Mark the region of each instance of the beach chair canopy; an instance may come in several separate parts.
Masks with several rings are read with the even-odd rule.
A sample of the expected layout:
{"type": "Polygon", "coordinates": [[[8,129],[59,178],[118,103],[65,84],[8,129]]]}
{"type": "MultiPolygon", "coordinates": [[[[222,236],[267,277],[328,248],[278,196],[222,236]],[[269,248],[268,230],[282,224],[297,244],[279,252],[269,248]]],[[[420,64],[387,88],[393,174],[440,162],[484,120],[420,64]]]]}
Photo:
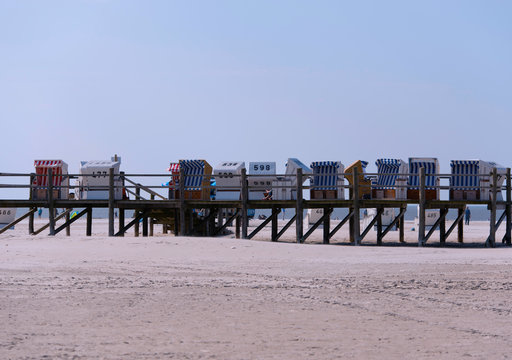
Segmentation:
{"type": "Polygon", "coordinates": [[[317,162],[312,162],[311,165],[313,175],[312,178],[312,182],[313,190],[337,190],[336,186],[338,178],[338,171],[340,167],[341,163],[337,161],[321,161],[317,162]],[[318,187],[320,188],[315,188],[315,186],[318,187]]]}
{"type": "Polygon", "coordinates": [[[179,186],[179,180],[180,164],[171,162],[169,168],[168,167],[167,171],[171,172],[172,176],[171,177],[171,181],[168,183],[171,185],[179,186]]]}
{"type": "Polygon", "coordinates": [[[478,190],[480,186],[480,177],[478,176],[479,172],[480,162],[479,160],[452,160],[450,164],[451,168],[450,186],[455,190],[478,190]]]}
{"type": "Polygon", "coordinates": [[[307,166],[299,160],[296,158],[289,158],[286,164],[286,167],[285,174],[296,174],[296,170],[299,168],[302,169],[303,174],[312,174],[313,172],[311,168],[307,166]]]}
{"type": "Polygon", "coordinates": [[[420,180],[419,177],[420,168],[425,168],[425,175],[426,173],[425,181],[425,185],[427,189],[432,189],[436,186],[437,176],[437,159],[433,158],[429,159],[421,159],[409,158],[409,170],[410,174],[408,181],[408,186],[412,188],[418,188],[420,180]]]}
{"type": "Polygon", "coordinates": [[[205,160],[180,160],[179,164],[181,172],[182,170],[185,177],[185,181],[184,185],[186,190],[201,190],[202,183],[205,170],[205,160]]]}
{"type": "Polygon", "coordinates": [[[403,160],[399,159],[377,159],[375,163],[377,167],[378,171],[378,175],[376,181],[376,189],[392,189],[395,185],[396,180],[400,172],[400,167],[405,164],[403,160]]]}
{"type": "Polygon", "coordinates": [[[48,171],[51,167],[52,171],[53,177],[52,181],[54,186],[61,186],[63,179],[63,174],[67,172],[67,165],[64,161],[60,160],[35,160],[34,164],[36,171],[36,175],[45,175],[43,176],[36,176],[34,182],[36,186],[48,186],[48,171]]]}

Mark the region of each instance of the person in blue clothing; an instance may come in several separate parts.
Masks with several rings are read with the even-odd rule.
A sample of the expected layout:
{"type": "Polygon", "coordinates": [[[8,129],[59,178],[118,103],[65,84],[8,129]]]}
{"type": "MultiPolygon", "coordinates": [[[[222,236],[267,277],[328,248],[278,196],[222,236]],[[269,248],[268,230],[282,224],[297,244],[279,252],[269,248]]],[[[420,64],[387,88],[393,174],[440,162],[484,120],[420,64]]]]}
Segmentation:
{"type": "Polygon", "coordinates": [[[42,214],[42,208],[39,208],[38,211],[38,218],[41,218],[42,214]]]}
{"type": "Polygon", "coordinates": [[[469,225],[471,217],[471,212],[468,206],[465,211],[465,224],[468,225],[469,225]]]}

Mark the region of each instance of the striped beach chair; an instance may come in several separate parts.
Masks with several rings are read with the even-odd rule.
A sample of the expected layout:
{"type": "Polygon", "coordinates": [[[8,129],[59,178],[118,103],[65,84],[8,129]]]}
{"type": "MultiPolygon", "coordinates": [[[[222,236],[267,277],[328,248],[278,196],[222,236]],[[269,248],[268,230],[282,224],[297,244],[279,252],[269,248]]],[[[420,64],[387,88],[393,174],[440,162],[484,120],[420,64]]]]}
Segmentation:
{"type": "Polygon", "coordinates": [[[372,189],[372,198],[377,199],[406,199],[407,190],[406,188],[407,182],[408,164],[404,161],[400,159],[391,159],[384,158],[380,159],[377,159],[375,163],[377,167],[378,174],[372,189]]]}
{"type": "Polygon", "coordinates": [[[439,163],[437,158],[409,158],[409,172],[410,174],[408,180],[407,198],[415,200],[419,199],[419,191],[420,181],[419,176],[420,168],[425,168],[425,195],[427,200],[435,200],[439,199],[439,177],[436,175],[439,174],[439,163]]]}
{"type": "Polygon", "coordinates": [[[494,162],[479,160],[452,160],[450,163],[451,170],[450,185],[450,200],[484,200],[486,201],[491,199],[491,193],[490,188],[492,185],[491,171],[496,167],[498,176],[497,184],[499,188],[497,195],[498,202],[502,199],[501,188],[505,179],[506,172],[506,168],[494,162]]]}
{"type": "MultiPolygon", "coordinates": [[[[184,181],[185,199],[206,200],[210,200],[210,180],[212,172],[211,166],[204,160],[179,160],[179,171],[184,174],[184,181]]],[[[176,197],[179,198],[179,189],[176,197]]]]}
{"type": "Polygon", "coordinates": [[[43,200],[47,199],[48,194],[47,190],[48,186],[48,175],[49,169],[52,169],[53,178],[52,179],[52,184],[54,189],[54,193],[53,195],[54,199],[68,199],[69,195],[69,177],[67,176],[68,172],[68,164],[61,160],[35,160],[34,164],[36,176],[34,179],[33,199],[38,200],[43,200]]]}
{"type": "Polygon", "coordinates": [[[312,199],[344,199],[344,189],[340,186],[344,186],[344,165],[338,161],[319,161],[315,162],[312,162],[310,166],[312,170],[310,197],[312,199]]]}

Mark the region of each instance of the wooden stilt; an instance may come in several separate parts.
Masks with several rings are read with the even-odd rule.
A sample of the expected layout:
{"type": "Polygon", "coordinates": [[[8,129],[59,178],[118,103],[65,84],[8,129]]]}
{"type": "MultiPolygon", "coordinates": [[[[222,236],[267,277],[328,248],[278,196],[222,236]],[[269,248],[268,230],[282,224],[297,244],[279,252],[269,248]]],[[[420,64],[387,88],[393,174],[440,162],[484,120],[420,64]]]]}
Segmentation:
{"type": "Polygon", "coordinates": [[[278,215],[281,211],[281,209],[277,209],[273,208],[272,210],[272,214],[271,233],[271,241],[275,242],[277,237],[278,231],[278,215]]]}
{"type": "Polygon", "coordinates": [[[88,207],[87,209],[86,232],[86,236],[91,236],[92,234],[92,207],[88,207]]]}
{"type": "Polygon", "coordinates": [[[53,194],[53,169],[49,167],[48,172],[48,180],[47,197],[48,201],[49,217],[49,235],[54,237],[55,233],[55,212],[53,194]]]}
{"type": "Polygon", "coordinates": [[[382,212],[377,211],[377,245],[382,245],[382,212]]]}
{"type": "Polygon", "coordinates": [[[506,231],[504,240],[509,247],[512,242],[511,234],[512,232],[512,206],[511,202],[512,198],[511,195],[512,191],[511,176],[511,169],[507,167],[506,178],[506,210],[505,208],[506,214],[506,231]]]}
{"type": "Polygon", "coordinates": [[[180,202],[179,213],[180,214],[179,219],[180,219],[179,224],[179,235],[181,236],[185,236],[186,234],[186,220],[185,193],[185,178],[184,173],[182,169],[180,169],[179,182],[179,197],[180,202]]]}
{"type": "Polygon", "coordinates": [[[124,237],[124,231],[120,231],[124,228],[125,224],[125,209],[123,208],[119,208],[119,215],[118,222],[119,232],[120,232],[119,236],[124,237]]]}
{"type": "Polygon", "coordinates": [[[296,175],[297,179],[296,192],[296,242],[299,243],[303,242],[303,210],[302,177],[302,169],[298,167],[296,175]]]}
{"type": "Polygon", "coordinates": [[[246,170],[244,167],[241,171],[241,225],[242,239],[247,239],[248,233],[248,226],[249,221],[247,213],[248,211],[248,184],[246,170]]]}
{"type": "MultiPolygon", "coordinates": [[[[30,213],[29,217],[28,230],[29,234],[33,234],[34,230],[34,215],[35,211],[34,211],[30,213]]],[[[34,189],[33,189],[35,177],[35,175],[36,174],[32,173],[30,175],[30,182],[29,199],[32,200],[33,200],[33,193],[34,189]]]]}
{"type": "Polygon", "coordinates": [[[497,169],[493,167],[492,172],[492,185],[491,190],[490,213],[490,232],[488,240],[486,245],[490,247],[495,247],[496,239],[496,207],[497,185],[497,169]]]}
{"type": "Polygon", "coordinates": [[[115,235],[115,231],[114,224],[115,218],[114,214],[115,210],[114,183],[114,168],[112,167],[110,168],[109,169],[109,187],[108,210],[108,224],[109,222],[108,235],[111,237],[115,235]]]}
{"type": "Polygon", "coordinates": [[[406,242],[405,241],[405,213],[407,209],[407,205],[403,208],[401,208],[401,215],[399,216],[399,220],[398,224],[399,228],[399,241],[402,243],[406,242]]]}
{"type": "Polygon", "coordinates": [[[327,216],[324,218],[323,227],[323,244],[329,244],[330,240],[330,214],[332,213],[333,209],[329,208],[325,207],[327,208],[324,208],[324,214],[329,214],[329,216],[327,216]]]}
{"type": "Polygon", "coordinates": [[[420,247],[424,245],[425,239],[425,209],[426,205],[425,188],[425,168],[421,166],[419,174],[420,173],[419,179],[420,183],[419,196],[419,214],[418,237],[418,246],[420,247]]]}
{"type": "Polygon", "coordinates": [[[463,243],[464,239],[464,235],[463,237],[464,231],[464,214],[465,208],[458,208],[458,216],[459,220],[457,224],[458,232],[458,241],[459,243],[463,243]]]}
{"type": "Polygon", "coordinates": [[[444,209],[440,209],[440,216],[441,220],[439,224],[440,238],[440,242],[441,246],[444,246],[446,242],[446,216],[448,212],[448,209],[446,208],[442,208],[444,209]]]}
{"type": "Polygon", "coordinates": [[[353,196],[353,218],[352,216],[353,222],[353,233],[354,245],[358,246],[360,243],[360,219],[359,196],[359,181],[358,170],[356,166],[353,171],[353,192],[352,190],[353,196]]]}
{"type": "Polygon", "coordinates": [[[70,236],[71,235],[70,232],[70,214],[72,210],[73,209],[66,209],[66,211],[65,220],[68,225],[66,227],[66,236],[70,236]]]}
{"type": "MultiPolygon", "coordinates": [[[[140,233],[139,221],[134,224],[134,235],[135,237],[139,237],[140,233]]],[[[140,193],[141,189],[140,184],[137,184],[136,187],[136,198],[137,200],[140,199],[140,193]]],[[[134,218],[136,218],[139,216],[140,212],[138,209],[136,210],[135,211],[134,218]]]]}

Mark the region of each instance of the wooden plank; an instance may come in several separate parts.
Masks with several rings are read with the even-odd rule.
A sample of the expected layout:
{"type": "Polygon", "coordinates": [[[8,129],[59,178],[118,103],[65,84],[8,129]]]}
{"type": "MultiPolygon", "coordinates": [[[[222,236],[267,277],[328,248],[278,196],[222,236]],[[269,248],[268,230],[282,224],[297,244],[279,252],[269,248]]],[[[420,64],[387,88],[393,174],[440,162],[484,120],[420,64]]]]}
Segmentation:
{"type": "Polygon", "coordinates": [[[511,193],[512,195],[511,173],[511,169],[507,167],[506,178],[506,214],[507,218],[506,223],[506,230],[504,240],[509,247],[512,243],[512,236],[511,238],[512,230],[512,198],[511,193]]]}
{"type": "Polygon", "coordinates": [[[37,209],[38,208],[32,208],[26,213],[17,219],[16,219],[1,229],[0,230],[0,234],[1,234],[17,224],[23,220],[28,217],[32,214],[32,216],[37,209]]]}
{"type": "Polygon", "coordinates": [[[379,208],[378,210],[377,208],[377,214],[368,225],[361,234],[360,237],[360,241],[359,239],[360,243],[375,224],[380,216],[381,216],[384,209],[383,208],[379,208]]]}
{"type": "Polygon", "coordinates": [[[303,202],[302,173],[302,169],[298,167],[296,175],[297,180],[296,191],[296,216],[295,220],[296,224],[296,242],[298,243],[302,242],[303,236],[303,202]]]}
{"type": "MultiPolygon", "coordinates": [[[[86,208],[72,218],[70,220],[66,215],[66,222],[55,230],[55,234],[59,233],[61,231],[65,228],[68,229],[72,223],[76,221],[81,217],[86,214],[87,214],[88,209],[86,208]]],[[[69,216],[69,211],[68,214],[69,216]]]]}
{"type": "Polygon", "coordinates": [[[244,167],[241,171],[241,223],[242,239],[247,239],[248,233],[248,229],[249,221],[247,213],[248,209],[248,183],[246,170],[244,167]]]}
{"type": "Polygon", "coordinates": [[[222,226],[217,228],[214,232],[214,236],[218,234],[226,228],[236,217],[240,215],[240,210],[237,210],[234,215],[233,215],[228,219],[227,220],[222,226]]]}
{"type": "Polygon", "coordinates": [[[419,202],[419,215],[418,238],[418,246],[422,246],[426,240],[425,237],[425,209],[426,205],[425,188],[425,168],[421,166],[420,170],[419,181],[420,179],[419,202]]]}
{"type": "Polygon", "coordinates": [[[442,220],[443,221],[444,220],[447,214],[447,209],[440,209],[440,216],[436,221],[427,234],[424,239],[423,244],[425,244],[434,232],[439,226],[442,220]]]}
{"type": "Polygon", "coordinates": [[[335,235],[337,231],[339,231],[346,222],[353,218],[353,211],[350,211],[340,223],[338,223],[335,227],[329,234],[329,241],[335,235]]]}
{"type": "MultiPolygon", "coordinates": [[[[382,234],[382,238],[384,238],[388,232],[392,229],[392,227],[396,225],[398,221],[400,221],[402,227],[403,222],[403,218],[406,211],[406,208],[401,208],[399,215],[396,217],[395,218],[384,230],[382,234]]],[[[403,242],[403,240],[400,241],[403,242]]]]}
{"type": "MultiPolygon", "coordinates": [[[[330,216],[328,216],[324,218],[323,231],[323,244],[329,244],[330,240],[329,236],[330,232],[330,216]]],[[[332,214],[333,210],[332,208],[324,208],[324,213],[329,212],[329,214],[332,214]]]]}
{"type": "Polygon", "coordinates": [[[458,241],[461,242],[460,230],[463,225],[464,209],[459,208],[458,211],[458,216],[457,218],[452,224],[446,233],[445,238],[446,236],[446,240],[457,225],[459,228],[459,232],[458,241]]]}
{"type": "Polygon", "coordinates": [[[357,246],[359,245],[361,239],[360,234],[360,217],[359,194],[359,181],[358,170],[356,166],[353,170],[353,192],[352,190],[353,198],[353,215],[352,219],[353,223],[353,235],[354,245],[357,246]]]}
{"type": "Polygon", "coordinates": [[[109,171],[109,182],[108,213],[108,236],[110,236],[111,237],[115,235],[114,222],[115,201],[114,192],[114,168],[110,166],[109,171]]]}
{"type": "Polygon", "coordinates": [[[91,236],[92,234],[92,207],[88,207],[87,210],[87,215],[86,232],[86,236],[91,236]]]}
{"type": "Polygon", "coordinates": [[[115,235],[116,236],[120,236],[124,233],[132,226],[139,223],[140,219],[142,219],[145,215],[146,217],[146,212],[141,212],[137,214],[134,219],[129,222],[124,228],[120,229],[119,230],[115,235]]]}
{"type": "Polygon", "coordinates": [[[285,225],[278,233],[275,241],[278,241],[279,239],[293,223],[296,219],[296,215],[297,217],[296,213],[285,225]]]}
{"type": "Polygon", "coordinates": [[[493,185],[491,188],[490,214],[490,232],[486,242],[486,246],[491,247],[495,247],[496,239],[496,207],[497,185],[497,169],[493,167],[492,172],[493,185]]]}
{"type": "Polygon", "coordinates": [[[266,219],[254,230],[249,234],[247,238],[250,239],[251,239],[268,224],[273,219],[279,214],[281,210],[280,209],[278,210],[273,209],[271,216],[270,216],[266,219]]]}
{"type": "MultiPolygon", "coordinates": [[[[34,231],[33,235],[37,235],[46,229],[50,227],[50,223],[48,223],[39,228],[38,230],[34,231]]],[[[54,220],[55,222],[66,216],[71,210],[69,209],[65,211],[57,216],[54,220]]],[[[55,235],[55,230],[54,228],[54,233],[51,235],[55,235]]]]}
{"type": "MultiPolygon", "coordinates": [[[[50,234],[48,235],[52,236],[55,235],[55,212],[53,194],[53,169],[49,167],[48,172],[48,177],[47,198],[48,202],[49,218],[49,223],[48,225],[50,229],[50,234]]],[[[34,233],[35,235],[39,232],[35,231],[34,233]]]]}
{"type": "Polygon", "coordinates": [[[324,212],[323,216],[311,227],[308,230],[303,236],[303,237],[300,242],[303,243],[314,231],[317,228],[323,223],[325,218],[330,216],[332,212],[332,208],[331,210],[330,208],[328,212],[324,212]]]}
{"type": "MultiPolygon", "coordinates": [[[[34,190],[33,187],[35,178],[35,174],[33,173],[31,173],[29,178],[30,184],[29,196],[29,200],[33,200],[33,194],[34,190]]],[[[34,231],[34,213],[36,212],[32,212],[29,216],[29,221],[28,228],[29,234],[32,234],[34,231]]]]}
{"type": "MultiPolygon", "coordinates": [[[[153,217],[149,217],[149,236],[154,236],[154,221],[153,217]]],[[[155,197],[152,193],[151,196],[151,200],[155,200],[155,197]]]]}

